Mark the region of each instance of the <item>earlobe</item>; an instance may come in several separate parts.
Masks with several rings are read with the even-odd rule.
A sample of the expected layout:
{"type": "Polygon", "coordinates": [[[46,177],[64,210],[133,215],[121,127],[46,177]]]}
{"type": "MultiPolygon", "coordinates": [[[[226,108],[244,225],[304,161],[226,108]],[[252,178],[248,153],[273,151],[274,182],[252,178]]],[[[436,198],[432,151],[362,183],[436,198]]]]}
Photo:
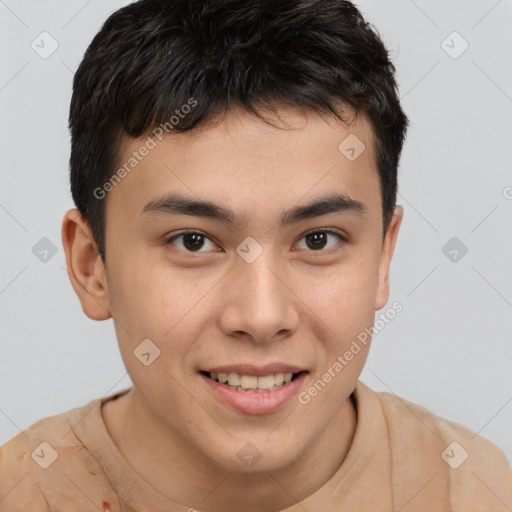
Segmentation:
{"type": "Polygon", "coordinates": [[[379,266],[378,287],[376,296],[375,309],[376,311],[382,309],[386,304],[389,298],[389,272],[391,261],[394,251],[399,231],[403,217],[404,211],[402,206],[397,206],[394,211],[393,215],[383,243],[379,266]]]}
{"type": "Polygon", "coordinates": [[[70,209],[64,216],[62,227],[62,241],[66,257],[66,261],[69,279],[81,303],[84,313],[93,320],[105,320],[111,317],[110,305],[108,298],[108,291],[103,262],[99,255],[89,227],[77,209],[70,209]]]}

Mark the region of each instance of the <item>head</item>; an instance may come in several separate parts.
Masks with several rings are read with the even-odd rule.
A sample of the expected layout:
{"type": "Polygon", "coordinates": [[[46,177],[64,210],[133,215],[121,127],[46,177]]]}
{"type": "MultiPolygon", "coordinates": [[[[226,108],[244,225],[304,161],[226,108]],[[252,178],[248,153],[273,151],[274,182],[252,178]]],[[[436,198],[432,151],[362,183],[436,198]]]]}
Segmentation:
{"type": "Polygon", "coordinates": [[[72,196],[78,209],[67,212],[62,229],[70,278],[86,314],[97,321],[113,317],[123,361],[148,412],[202,455],[227,468],[238,467],[237,451],[249,441],[266,454],[259,467],[269,469],[283,467],[313,445],[351,393],[366,359],[369,343],[306,405],[295,398],[273,412],[255,414],[237,411],[213,398],[201,372],[245,363],[248,375],[270,362],[294,365],[303,374],[302,391],[309,389],[348,350],[358,335],[373,324],[375,311],[385,307],[389,293],[389,268],[403,210],[396,206],[397,170],[408,121],[399,104],[393,66],[379,37],[350,2],[339,0],[248,1],[232,0],[140,0],[112,14],[91,43],[74,78],[70,117],[72,141],[70,168],[72,196]],[[290,418],[269,437],[268,433],[289,414],[290,418]],[[149,350],[148,366],[136,355],[149,350]]]}

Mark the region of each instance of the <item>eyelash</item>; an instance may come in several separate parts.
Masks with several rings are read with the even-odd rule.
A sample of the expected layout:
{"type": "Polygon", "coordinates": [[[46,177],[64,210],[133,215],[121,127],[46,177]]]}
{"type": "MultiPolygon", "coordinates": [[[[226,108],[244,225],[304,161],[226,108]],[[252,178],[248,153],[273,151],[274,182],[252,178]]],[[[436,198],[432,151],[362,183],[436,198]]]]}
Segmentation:
{"type": "MultiPolygon", "coordinates": [[[[190,230],[186,230],[174,235],[171,237],[165,240],[165,245],[169,245],[177,239],[186,235],[195,234],[202,236],[207,239],[213,243],[216,243],[213,239],[204,233],[200,231],[190,230]]],[[[344,236],[337,232],[329,229],[315,229],[317,230],[310,231],[304,234],[299,240],[299,241],[310,235],[317,233],[323,233],[335,236],[339,241],[343,242],[347,242],[347,240],[344,236]]],[[[317,253],[321,254],[331,252],[334,248],[325,250],[321,249],[316,251],[312,250],[306,251],[313,254],[317,253]]],[[[178,249],[183,252],[190,254],[200,254],[207,251],[190,251],[178,249]]]]}

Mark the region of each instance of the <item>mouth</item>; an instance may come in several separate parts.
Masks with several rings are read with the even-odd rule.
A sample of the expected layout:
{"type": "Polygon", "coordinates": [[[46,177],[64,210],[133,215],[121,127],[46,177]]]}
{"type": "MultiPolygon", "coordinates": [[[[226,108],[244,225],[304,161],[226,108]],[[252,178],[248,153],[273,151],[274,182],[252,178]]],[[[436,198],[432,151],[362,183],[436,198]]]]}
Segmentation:
{"type": "Polygon", "coordinates": [[[198,375],[205,386],[205,390],[220,403],[243,414],[250,415],[262,415],[275,413],[292,402],[292,398],[296,396],[305,384],[309,371],[300,368],[279,363],[258,367],[250,365],[243,365],[218,367],[199,371],[198,375]]]}
{"type": "Polygon", "coordinates": [[[199,372],[210,379],[236,391],[255,393],[262,393],[277,390],[290,382],[309,372],[304,370],[296,372],[283,372],[269,373],[265,375],[242,374],[237,372],[211,372],[203,370],[199,372]]]}

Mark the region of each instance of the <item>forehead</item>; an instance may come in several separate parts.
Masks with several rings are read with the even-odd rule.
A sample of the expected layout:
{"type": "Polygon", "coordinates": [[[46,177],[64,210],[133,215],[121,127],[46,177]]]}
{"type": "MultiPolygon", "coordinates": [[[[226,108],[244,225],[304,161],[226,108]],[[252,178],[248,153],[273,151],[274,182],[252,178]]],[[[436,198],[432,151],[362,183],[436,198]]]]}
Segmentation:
{"type": "Polygon", "coordinates": [[[321,196],[334,192],[342,193],[365,204],[369,211],[380,209],[380,188],[373,147],[373,134],[369,123],[363,116],[349,117],[351,122],[348,127],[333,117],[320,116],[316,112],[282,108],[277,115],[269,116],[270,124],[242,110],[231,110],[221,119],[189,132],[167,134],[158,138],[154,136],[124,140],[120,148],[116,169],[124,168],[123,176],[108,193],[107,216],[129,215],[132,219],[139,218],[147,204],[167,193],[179,193],[191,198],[212,200],[219,204],[229,205],[233,210],[253,216],[255,212],[277,214],[292,204],[311,201],[316,195],[321,196]]]}

